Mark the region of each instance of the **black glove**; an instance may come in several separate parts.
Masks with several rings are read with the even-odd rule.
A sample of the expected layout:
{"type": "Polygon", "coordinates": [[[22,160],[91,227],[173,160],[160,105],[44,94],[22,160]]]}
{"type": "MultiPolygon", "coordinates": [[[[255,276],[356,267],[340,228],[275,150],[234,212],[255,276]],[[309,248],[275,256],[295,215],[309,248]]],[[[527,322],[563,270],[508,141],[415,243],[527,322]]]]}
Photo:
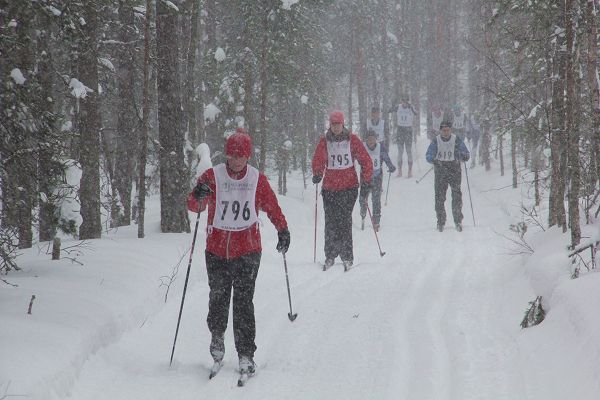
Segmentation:
{"type": "Polygon", "coordinates": [[[469,160],[469,158],[470,158],[468,153],[463,153],[460,155],[461,161],[465,162],[469,160]]]}
{"type": "Polygon", "coordinates": [[[213,192],[209,186],[207,184],[203,183],[199,183],[193,190],[193,195],[195,199],[199,202],[203,201],[202,200],[213,192]]]}
{"type": "Polygon", "coordinates": [[[290,233],[288,229],[284,229],[278,232],[278,242],[276,247],[277,251],[285,253],[287,252],[290,244],[290,233]]]}
{"type": "Polygon", "coordinates": [[[313,175],[312,180],[313,184],[317,184],[321,182],[322,178],[322,176],[318,175],[313,175]]]}
{"type": "Polygon", "coordinates": [[[396,170],[396,168],[393,164],[389,169],[389,173],[394,173],[396,170]]]}
{"type": "Polygon", "coordinates": [[[362,182],[361,185],[361,191],[368,192],[371,190],[371,186],[372,186],[370,182],[362,182]]]}

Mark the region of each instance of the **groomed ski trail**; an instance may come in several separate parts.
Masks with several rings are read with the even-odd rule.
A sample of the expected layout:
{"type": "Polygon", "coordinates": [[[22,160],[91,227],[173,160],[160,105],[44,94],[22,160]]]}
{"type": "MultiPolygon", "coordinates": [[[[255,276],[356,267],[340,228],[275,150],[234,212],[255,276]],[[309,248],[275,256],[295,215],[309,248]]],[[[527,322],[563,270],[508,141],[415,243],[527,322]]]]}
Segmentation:
{"type": "MultiPolygon", "coordinates": [[[[524,370],[515,338],[519,331],[519,319],[530,294],[520,292],[524,285],[498,243],[501,239],[493,232],[507,229],[508,221],[495,197],[476,194],[478,185],[485,183],[485,174],[469,176],[477,208],[478,227],[472,225],[466,186],[463,175],[463,194],[464,232],[455,232],[450,211],[450,191],[447,198],[448,221],[444,233],[436,232],[433,205],[433,173],[416,186],[415,181],[428,167],[423,161],[422,172],[416,164],[413,179],[392,177],[388,205],[382,208],[382,227],[379,236],[385,257],[380,258],[370,222],[366,221],[364,231],[354,228],[355,262],[361,266],[345,274],[339,262],[326,272],[312,261],[312,229],[314,186],[308,186],[302,203],[299,176],[290,177],[290,196],[281,200],[292,233],[292,246],[288,255],[292,302],[299,317],[292,323],[287,318],[288,307],[282,258],[273,250],[275,234],[263,233],[263,257],[257,283],[255,302],[257,325],[257,373],[244,388],[237,388],[238,370],[230,322],[225,340],[226,348],[225,364],[217,376],[209,381],[208,374],[212,361],[208,352],[210,337],[205,323],[208,294],[202,250],[194,262],[194,284],[189,288],[173,366],[168,368],[168,357],[172,342],[181,290],[171,292],[169,302],[140,328],[127,333],[117,342],[97,352],[86,364],[74,384],[71,397],[78,400],[99,399],[242,399],[247,400],[260,399],[526,399],[530,391],[522,377],[524,370]]],[[[320,204],[317,252],[317,261],[323,262],[323,212],[320,204]]],[[[267,221],[262,232],[273,230],[267,221]]],[[[357,202],[354,218],[359,221],[357,202]]]]}

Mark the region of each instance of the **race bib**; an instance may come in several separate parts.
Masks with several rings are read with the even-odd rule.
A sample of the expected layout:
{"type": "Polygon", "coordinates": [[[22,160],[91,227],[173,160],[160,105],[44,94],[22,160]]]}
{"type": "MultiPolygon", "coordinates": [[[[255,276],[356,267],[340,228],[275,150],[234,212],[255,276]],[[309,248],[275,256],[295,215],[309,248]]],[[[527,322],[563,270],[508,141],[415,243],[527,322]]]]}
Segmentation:
{"type": "Polygon", "coordinates": [[[346,140],[339,142],[333,142],[327,141],[328,159],[328,169],[340,170],[350,168],[354,165],[352,157],[350,144],[350,140],[346,140]]]}
{"type": "Polygon", "coordinates": [[[412,127],[413,121],[413,113],[410,107],[406,108],[399,106],[397,112],[397,124],[398,126],[407,127],[412,127]]]}
{"type": "Polygon", "coordinates": [[[233,179],[228,175],[225,164],[220,164],[213,168],[216,185],[216,200],[215,213],[212,224],[214,228],[230,231],[239,231],[247,229],[258,222],[255,199],[258,182],[259,174],[258,170],[248,164],[246,175],[241,179],[237,180],[233,179]]]}
{"type": "Polygon", "coordinates": [[[371,158],[373,163],[373,170],[377,170],[381,168],[381,145],[382,144],[378,143],[377,144],[372,151],[365,143],[365,147],[371,158]]]}
{"type": "Polygon", "coordinates": [[[442,140],[441,136],[437,136],[436,141],[437,139],[437,151],[436,160],[443,161],[455,161],[455,153],[454,155],[456,140],[456,136],[452,133],[450,139],[447,141],[442,140]]]}
{"type": "Polygon", "coordinates": [[[456,129],[463,129],[464,127],[464,114],[462,113],[459,115],[455,115],[455,119],[453,123],[453,128],[456,129]]]}

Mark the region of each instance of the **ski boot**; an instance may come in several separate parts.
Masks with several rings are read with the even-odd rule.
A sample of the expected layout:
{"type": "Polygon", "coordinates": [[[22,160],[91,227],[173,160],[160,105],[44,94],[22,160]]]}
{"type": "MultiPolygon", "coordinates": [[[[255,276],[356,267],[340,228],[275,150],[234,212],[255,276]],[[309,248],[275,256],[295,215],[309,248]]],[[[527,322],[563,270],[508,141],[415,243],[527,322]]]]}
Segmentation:
{"type": "Polygon", "coordinates": [[[455,224],[456,229],[458,232],[462,232],[463,228],[461,223],[460,222],[455,224]]]}
{"type": "Polygon", "coordinates": [[[224,335],[223,334],[219,335],[213,335],[209,348],[211,354],[214,362],[208,379],[212,379],[220,370],[223,364],[224,350],[225,352],[224,341],[224,335]]]}
{"type": "Polygon", "coordinates": [[[334,265],[334,259],[332,258],[326,258],[323,268],[323,271],[325,271],[330,268],[330,267],[334,265]]]}
{"type": "Polygon", "coordinates": [[[239,356],[239,362],[240,376],[238,382],[238,386],[244,386],[248,379],[254,375],[256,371],[256,365],[251,357],[245,356],[239,356]]]}
{"type": "Polygon", "coordinates": [[[346,272],[347,271],[352,267],[353,263],[353,261],[351,260],[343,260],[344,271],[346,272]]]}

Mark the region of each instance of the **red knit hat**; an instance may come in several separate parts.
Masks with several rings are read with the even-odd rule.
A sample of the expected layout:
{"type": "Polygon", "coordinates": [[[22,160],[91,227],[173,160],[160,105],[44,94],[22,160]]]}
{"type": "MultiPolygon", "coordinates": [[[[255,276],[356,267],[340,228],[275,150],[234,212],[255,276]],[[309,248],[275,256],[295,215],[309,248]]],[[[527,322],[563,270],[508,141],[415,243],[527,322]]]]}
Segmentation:
{"type": "MultiPolygon", "coordinates": [[[[228,137],[225,146],[225,154],[240,157],[245,157],[250,158],[252,153],[252,142],[251,138],[248,134],[236,131],[236,133],[228,137]]],[[[242,130],[244,132],[243,128],[237,128],[242,130]]]]}
{"type": "Polygon", "coordinates": [[[342,111],[338,110],[335,110],[330,113],[329,120],[330,124],[339,123],[345,124],[344,123],[344,118],[345,120],[344,114],[342,111]]]}

